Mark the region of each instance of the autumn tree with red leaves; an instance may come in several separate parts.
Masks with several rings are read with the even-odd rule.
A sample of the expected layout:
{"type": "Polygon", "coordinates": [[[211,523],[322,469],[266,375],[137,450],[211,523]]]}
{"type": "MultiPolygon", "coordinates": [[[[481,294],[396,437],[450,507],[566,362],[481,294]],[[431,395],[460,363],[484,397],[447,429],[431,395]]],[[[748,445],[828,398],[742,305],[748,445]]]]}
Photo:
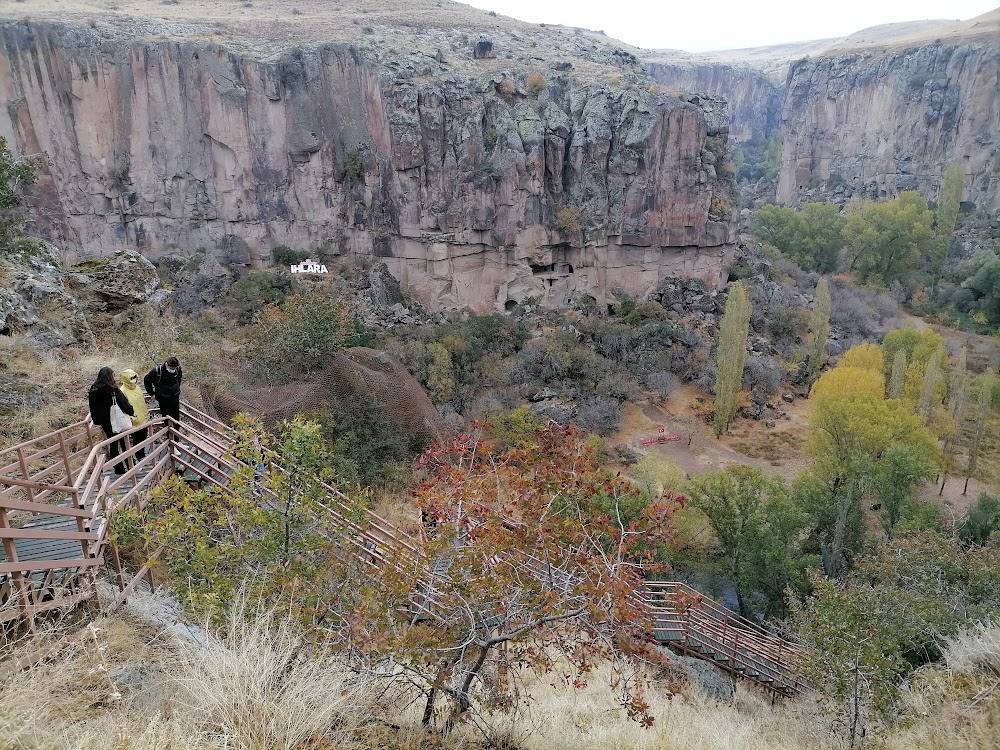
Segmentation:
{"type": "Polygon", "coordinates": [[[547,426],[523,444],[502,451],[490,438],[488,425],[428,450],[419,462],[425,478],[414,497],[425,525],[424,559],[419,568],[397,570],[359,586],[358,597],[344,627],[355,657],[368,662],[368,668],[423,691],[425,725],[432,725],[443,714],[443,731],[448,732],[462,719],[479,720],[478,707],[515,711],[523,694],[522,667],[545,673],[562,670],[564,679],[581,686],[598,661],[609,659],[614,666],[614,687],[630,717],[651,725],[636,666],[642,662],[659,662],[646,609],[640,598],[644,575],[657,570],[656,553],[673,540],[672,515],[681,498],[651,498],[619,475],[600,468],[593,450],[573,427],[547,426]]]}

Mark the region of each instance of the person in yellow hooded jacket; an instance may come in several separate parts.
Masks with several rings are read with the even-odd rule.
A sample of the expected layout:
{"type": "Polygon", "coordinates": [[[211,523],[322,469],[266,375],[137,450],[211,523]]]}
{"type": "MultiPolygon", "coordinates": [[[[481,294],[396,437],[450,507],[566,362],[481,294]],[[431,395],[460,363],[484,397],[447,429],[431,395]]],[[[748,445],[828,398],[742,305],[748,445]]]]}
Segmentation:
{"type": "MultiPolygon", "coordinates": [[[[122,390],[134,410],[134,414],[131,418],[133,427],[137,427],[146,424],[149,420],[149,414],[144,395],[139,386],[139,381],[137,372],[131,369],[125,369],[121,371],[122,381],[122,390]]],[[[145,441],[148,434],[148,429],[136,431],[132,436],[132,445],[145,441]]],[[[135,461],[141,460],[145,454],[145,449],[141,449],[135,453],[135,461]]]]}

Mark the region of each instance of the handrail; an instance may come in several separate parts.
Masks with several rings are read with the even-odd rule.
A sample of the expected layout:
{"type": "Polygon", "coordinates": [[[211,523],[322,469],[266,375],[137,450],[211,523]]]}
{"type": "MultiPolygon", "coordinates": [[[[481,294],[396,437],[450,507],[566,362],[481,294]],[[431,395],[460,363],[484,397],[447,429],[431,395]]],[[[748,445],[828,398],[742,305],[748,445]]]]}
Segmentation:
{"type": "MultiPolygon", "coordinates": [[[[98,566],[108,544],[111,515],[132,502],[143,503],[143,495],[168,469],[187,470],[230,493],[228,477],[240,467],[255,469],[231,456],[233,429],[186,402],[181,402],[181,421],[153,414],[148,422],[107,439],[95,440],[93,423],[86,419],[0,452],[0,462],[17,457],[0,469],[0,537],[7,560],[0,564],[0,573],[16,576],[47,572],[45,586],[56,571],[64,571],[64,578],[98,566]],[[14,541],[27,539],[81,542],[84,546],[84,558],[18,561],[14,541]],[[11,529],[5,518],[8,510],[60,517],[78,522],[76,530],[35,527],[11,529]],[[38,501],[52,493],[72,496],[70,505],[47,504],[38,501]],[[105,458],[108,445],[124,440],[123,450],[113,459],[105,458]],[[125,464],[124,472],[111,480],[104,478],[105,468],[125,464]],[[146,439],[132,444],[133,435],[147,429],[146,439]],[[37,481],[66,475],[65,483],[37,481]],[[31,468],[44,458],[46,465],[31,473],[31,468]],[[5,472],[19,472],[23,478],[1,475],[5,472]],[[83,449],[77,448],[80,437],[88,441],[83,449]],[[140,461],[134,458],[141,449],[147,453],[140,461]],[[27,500],[15,497],[27,492],[27,500]]],[[[703,648],[716,664],[778,693],[798,692],[806,688],[791,668],[806,652],[756,623],[735,613],[680,581],[648,581],[634,595],[646,608],[652,633],[672,636],[665,643],[702,657],[703,648]]],[[[403,561],[415,562],[434,574],[412,536],[372,510],[363,509],[364,521],[355,520],[350,498],[336,487],[323,483],[327,501],[318,506],[342,533],[350,554],[378,571],[389,566],[401,570],[403,561]]],[[[22,615],[31,619],[39,612],[84,600],[96,592],[74,589],[67,596],[40,603],[29,593],[33,584],[26,576],[9,589],[22,615]]],[[[413,608],[433,616],[433,587],[427,586],[413,599],[413,608]]],[[[121,590],[117,606],[150,570],[147,564],[127,585],[119,572],[121,590]]],[[[526,554],[522,562],[532,574],[549,577],[547,564],[526,554]]],[[[0,609],[0,623],[18,614],[0,609]]],[[[272,493],[263,490],[268,503],[279,502],[272,493]]],[[[269,469],[289,473],[286,468],[274,462],[269,469]]],[[[118,571],[117,553],[112,547],[115,566],[118,571]]]]}

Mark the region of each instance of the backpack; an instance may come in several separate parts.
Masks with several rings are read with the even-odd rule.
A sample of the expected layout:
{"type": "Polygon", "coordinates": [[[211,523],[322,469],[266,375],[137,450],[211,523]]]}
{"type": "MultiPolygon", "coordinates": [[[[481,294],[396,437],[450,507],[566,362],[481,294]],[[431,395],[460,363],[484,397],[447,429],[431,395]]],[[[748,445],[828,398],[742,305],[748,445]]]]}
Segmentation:
{"type": "MultiPolygon", "coordinates": [[[[157,393],[159,393],[159,385],[162,378],[162,372],[164,367],[163,363],[156,365],[156,382],[155,380],[157,393]]],[[[178,388],[183,377],[182,373],[182,369],[179,363],[177,368],[178,388]]]]}

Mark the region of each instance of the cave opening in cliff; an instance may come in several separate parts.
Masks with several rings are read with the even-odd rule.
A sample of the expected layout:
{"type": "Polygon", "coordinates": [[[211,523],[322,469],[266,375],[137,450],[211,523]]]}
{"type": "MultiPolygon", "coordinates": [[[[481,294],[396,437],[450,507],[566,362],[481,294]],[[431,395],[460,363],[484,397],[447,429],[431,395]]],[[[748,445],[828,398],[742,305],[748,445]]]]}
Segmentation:
{"type": "Polygon", "coordinates": [[[529,264],[533,274],[550,273],[554,272],[555,268],[555,263],[545,265],[529,264]]]}
{"type": "Polygon", "coordinates": [[[504,304],[505,311],[510,312],[514,310],[518,303],[512,299],[508,299],[504,304]]]}

